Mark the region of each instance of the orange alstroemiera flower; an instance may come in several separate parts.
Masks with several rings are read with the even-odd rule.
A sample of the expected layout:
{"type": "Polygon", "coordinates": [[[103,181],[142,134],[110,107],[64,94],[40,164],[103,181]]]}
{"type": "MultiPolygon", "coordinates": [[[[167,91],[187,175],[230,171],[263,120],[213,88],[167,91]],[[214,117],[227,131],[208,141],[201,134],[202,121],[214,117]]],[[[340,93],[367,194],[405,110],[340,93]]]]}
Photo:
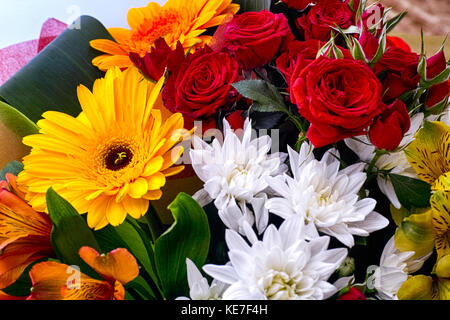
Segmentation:
{"type": "Polygon", "coordinates": [[[24,195],[16,188],[16,177],[10,174],[6,174],[7,181],[0,181],[0,285],[0,289],[5,288],[14,283],[31,263],[45,257],[50,257],[54,255],[50,239],[50,234],[52,226],[52,222],[47,215],[36,211],[21,198],[24,195]]]}
{"type": "Polygon", "coordinates": [[[139,268],[135,258],[125,249],[116,249],[105,255],[101,255],[95,250],[89,247],[82,247],[79,251],[80,257],[105,280],[98,280],[81,273],[79,275],[79,282],[69,279],[73,269],[69,266],[61,263],[53,262],[44,262],[36,264],[30,271],[30,277],[33,285],[30,296],[26,300],[124,300],[124,296],[125,292],[124,285],[133,280],[139,275],[139,268]]]}
{"type": "Polygon", "coordinates": [[[91,40],[91,47],[107,54],[98,57],[93,60],[93,64],[104,71],[114,66],[126,68],[132,65],[128,53],[137,53],[142,57],[151,50],[155,41],[163,37],[171,48],[175,49],[179,40],[184,48],[188,49],[195,45],[199,47],[209,43],[211,36],[202,35],[208,28],[220,25],[228,15],[234,15],[241,7],[237,4],[231,4],[232,0],[169,0],[162,6],[152,1],[145,7],[129,9],[127,19],[131,30],[120,28],[109,28],[108,30],[116,42],[105,39],[91,40]]]}

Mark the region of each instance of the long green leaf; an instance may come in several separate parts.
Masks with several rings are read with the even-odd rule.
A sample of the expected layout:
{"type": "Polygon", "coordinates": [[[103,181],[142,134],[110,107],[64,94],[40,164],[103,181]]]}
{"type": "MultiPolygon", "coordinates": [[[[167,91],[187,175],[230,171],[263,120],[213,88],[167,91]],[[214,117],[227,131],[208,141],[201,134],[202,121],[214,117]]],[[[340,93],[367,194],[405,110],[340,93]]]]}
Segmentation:
{"type": "Polygon", "coordinates": [[[208,255],[210,240],[211,238],[208,219],[204,210],[193,198],[184,193],[180,193],[174,201],[169,207],[174,217],[175,222],[168,231],[161,236],[155,243],[155,256],[157,268],[163,291],[167,299],[171,299],[181,296],[186,296],[188,292],[187,277],[186,258],[191,259],[196,265],[200,266],[204,264],[208,255]]]}
{"type": "Polygon", "coordinates": [[[69,28],[65,31],[28,64],[9,80],[0,88],[0,98],[18,110],[31,120],[36,123],[45,111],[54,110],[77,116],[81,110],[77,97],[76,90],[77,86],[81,84],[91,88],[94,81],[103,76],[102,72],[92,65],[92,59],[100,53],[91,48],[89,42],[95,39],[112,39],[111,35],[99,21],[89,16],[82,16],[74,24],[80,28],[69,28]]]}
{"type": "Polygon", "coordinates": [[[80,248],[84,246],[90,247],[100,252],[100,248],[92,232],[86,223],[76,210],[72,206],[72,205],[60,196],[51,188],[47,192],[46,197],[49,215],[53,223],[53,228],[51,234],[51,240],[55,251],[61,261],[66,264],[78,266],[82,272],[93,277],[99,278],[95,271],[90,268],[80,257],[78,253],[80,248]]]}

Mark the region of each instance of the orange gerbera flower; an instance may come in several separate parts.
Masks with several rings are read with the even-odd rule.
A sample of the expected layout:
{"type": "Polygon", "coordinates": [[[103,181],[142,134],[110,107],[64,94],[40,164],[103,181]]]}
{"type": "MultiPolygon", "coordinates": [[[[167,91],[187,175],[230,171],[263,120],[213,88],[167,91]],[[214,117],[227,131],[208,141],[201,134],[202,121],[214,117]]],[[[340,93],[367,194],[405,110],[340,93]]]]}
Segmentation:
{"type": "Polygon", "coordinates": [[[78,281],[71,281],[74,279],[69,278],[72,270],[70,266],[61,263],[51,262],[44,262],[36,264],[30,271],[30,276],[32,283],[31,295],[26,300],[124,300],[125,290],[123,286],[136,278],[139,274],[139,268],[135,258],[125,249],[116,249],[105,255],[101,255],[95,250],[89,247],[82,247],[79,251],[79,256],[105,280],[100,280],[94,279],[80,272],[78,281]]]}
{"type": "Polygon", "coordinates": [[[52,222],[46,214],[38,212],[33,209],[23,200],[19,197],[24,195],[16,188],[16,177],[10,174],[6,174],[7,181],[0,182],[0,285],[0,289],[5,288],[14,283],[31,263],[45,257],[50,257],[54,255],[50,239],[50,234],[52,226],[52,222]]]}
{"type": "Polygon", "coordinates": [[[238,4],[231,4],[232,0],[169,0],[162,6],[152,1],[145,7],[129,9],[127,19],[131,30],[120,28],[108,28],[116,42],[104,39],[94,40],[90,43],[92,47],[107,54],[98,57],[93,60],[93,64],[104,71],[114,66],[126,68],[132,65],[128,53],[136,53],[143,57],[150,51],[155,41],[163,37],[171,48],[175,49],[179,40],[184,48],[188,49],[195,45],[200,47],[212,40],[210,36],[202,35],[208,28],[220,25],[228,15],[236,13],[240,8],[238,4]]]}

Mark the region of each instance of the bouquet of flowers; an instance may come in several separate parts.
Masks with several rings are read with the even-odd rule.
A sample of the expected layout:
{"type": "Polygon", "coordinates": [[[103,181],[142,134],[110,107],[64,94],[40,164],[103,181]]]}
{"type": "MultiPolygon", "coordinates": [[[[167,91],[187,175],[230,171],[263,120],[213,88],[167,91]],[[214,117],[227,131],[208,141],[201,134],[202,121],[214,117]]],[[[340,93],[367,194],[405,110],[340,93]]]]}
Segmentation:
{"type": "Polygon", "coordinates": [[[0,122],[6,151],[1,160],[9,159],[0,173],[0,299],[37,300],[214,300],[281,300],[450,299],[450,163],[449,68],[445,56],[445,40],[439,52],[428,54],[422,41],[422,52],[414,53],[404,40],[388,35],[407,13],[392,17],[382,3],[369,3],[365,0],[190,0],[169,0],[162,6],[152,1],[145,7],[128,10],[129,29],[105,27],[93,17],[83,16],[57,36],[39,46],[39,54],[0,86],[0,122]]]}

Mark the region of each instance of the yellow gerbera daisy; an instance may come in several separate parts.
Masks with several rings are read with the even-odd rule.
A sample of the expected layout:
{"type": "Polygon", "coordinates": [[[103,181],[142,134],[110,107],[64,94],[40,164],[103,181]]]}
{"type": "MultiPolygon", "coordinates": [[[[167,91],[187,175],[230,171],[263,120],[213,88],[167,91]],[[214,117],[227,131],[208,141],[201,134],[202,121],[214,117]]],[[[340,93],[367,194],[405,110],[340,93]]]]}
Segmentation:
{"type": "Polygon", "coordinates": [[[127,55],[132,52],[144,57],[146,53],[150,52],[155,40],[162,37],[174,50],[179,40],[184,48],[188,49],[194,45],[202,46],[210,41],[210,36],[202,35],[208,28],[220,25],[229,14],[235,14],[240,8],[238,4],[231,4],[232,0],[169,0],[162,6],[152,1],[145,7],[129,9],[127,19],[131,30],[120,28],[109,28],[108,30],[116,41],[101,39],[91,41],[91,47],[106,53],[92,60],[94,65],[105,71],[114,65],[125,69],[133,64],[127,55]]]}
{"type": "Polygon", "coordinates": [[[144,79],[136,68],[132,67],[123,72],[118,68],[109,69],[104,78],[95,81],[92,92],[83,85],[78,86],[78,96],[82,109],[81,114],[76,118],[60,112],[46,112],[38,123],[40,134],[25,137],[23,143],[33,148],[30,154],[23,159],[24,171],[18,176],[18,185],[26,194],[26,200],[37,210],[46,211],[46,191],[51,187],[74,206],[81,214],[87,212],[87,221],[91,228],[100,229],[110,224],[114,226],[120,225],[129,213],[136,220],[147,212],[150,200],[160,199],[162,195],[161,188],[166,184],[166,177],[176,174],[183,170],[184,166],[172,167],[183,153],[183,148],[176,145],[189,133],[183,129],[184,120],[181,114],[174,114],[163,121],[162,111],[155,106],[160,96],[160,92],[164,82],[164,77],[156,85],[144,79]]]}

